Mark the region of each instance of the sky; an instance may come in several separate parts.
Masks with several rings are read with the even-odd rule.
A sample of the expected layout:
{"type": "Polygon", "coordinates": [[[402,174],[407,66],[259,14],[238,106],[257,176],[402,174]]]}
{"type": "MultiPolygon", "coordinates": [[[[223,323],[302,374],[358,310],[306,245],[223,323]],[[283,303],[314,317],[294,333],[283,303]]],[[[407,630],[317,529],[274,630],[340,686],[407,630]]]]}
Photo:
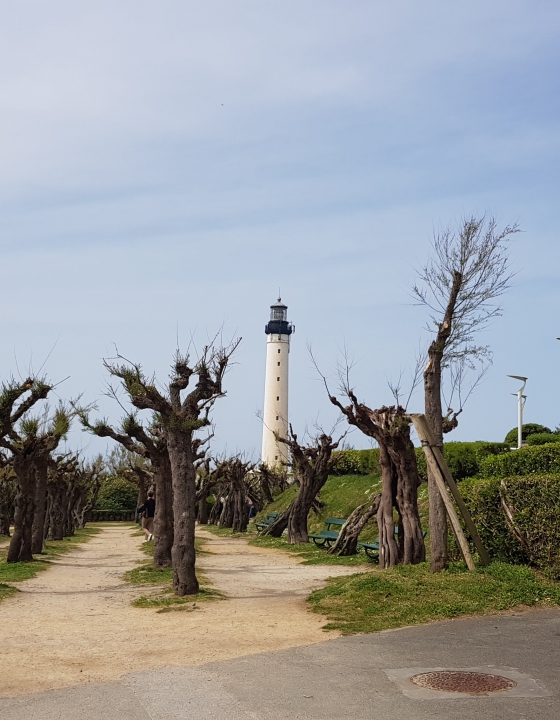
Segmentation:
{"type": "MultiPolygon", "coordinates": [[[[120,352],[165,384],[176,348],[199,347],[218,331],[243,339],[215,410],[214,452],[244,452],[257,459],[260,453],[265,351],[264,327],[279,290],[295,326],[290,359],[290,419],[296,430],[331,427],[337,418],[309,356],[310,345],[320,368],[336,388],[335,367],[345,351],[353,359],[352,382],[360,398],[372,408],[392,402],[387,383],[412,367],[428,316],[411,301],[409,289],[429,253],[432,235],[473,213],[495,217],[500,226],[517,222],[522,229],[510,247],[514,281],[503,301],[504,314],[479,339],[494,351],[494,365],[466,406],[451,440],[501,440],[516,423],[516,383],[507,374],[528,376],[525,421],[559,425],[560,371],[560,245],[558,238],[560,135],[560,4],[547,0],[537,2],[476,0],[467,3],[360,0],[109,1],[23,0],[0,5],[0,239],[2,251],[0,379],[41,371],[57,383],[56,396],[98,404],[92,415],[118,422],[124,410],[106,395],[108,378],[102,360],[120,352]]],[[[107,445],[74,428],[67,445],[93,455],[107,445]]],[[[368,447],[368,439],[355,432],[347,440],[354,447],[368,447]]],[[[413,396],[409,409],[422,411],[422,392],[413,396]]]]}

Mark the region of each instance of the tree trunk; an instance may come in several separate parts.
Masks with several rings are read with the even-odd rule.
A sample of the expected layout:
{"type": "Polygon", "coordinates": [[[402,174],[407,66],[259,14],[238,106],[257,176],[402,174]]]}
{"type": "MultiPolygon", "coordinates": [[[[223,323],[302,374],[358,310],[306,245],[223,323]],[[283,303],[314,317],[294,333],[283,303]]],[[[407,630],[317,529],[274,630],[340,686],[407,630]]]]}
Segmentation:
{"type": "Polygon", "coordinates": [[[287,527],[293,504],[293,501],[284,512],[269,526],[264,529],[260,534],[264,536],[267,535],[273,537],[280,538],[287,527]]]}
{"type": "Polygon", "coordinates": [[[47,458],[41,457],[36,460],[35,465],[36,488],[35,489],[35,510],[32,529],[32,554],[42,554],[44,544],[47,504],[47,458]]]}
{"type": "Polygon", "coordinates": [[[347,521],[340,531],[338,539],[335,543],[328,551],[329,554],[335,554],[338,556],[348,556],[357,554],[358,539],[362,531],[368,522],[377,514],[382,496],[378,494],[372,500],[369,506],[364,513],[364,509],[368,504],[366,503],[359,506],[352,512],[347,521]]]}
{"type": "Polygon", "coordinates": [[[309,513],[313,505],[315,498],[326,481],[327,478],[315,478],[306,473],[299,478],[300,484],[297,496],[291,505],[291,510],[288,522],[288,540],[289,544],[308,543],[309,541],[307,524],[309,513]]]}
{"type": "Polygon", "coordinates": [[[151,457],[154,475],[156,502],[154,521],[154,567],[159,568],[172,567],[172,552],[174,536],[174,521],[173,494],[171,465],[167,450],[157,458],[151,457]]]}
{"type": "MultiPolygon", "coordinates": [[[[446,568],[448,563],[447,550],[447,542],[448,532],[445,505],[438,489],[436,481],[430,469],[428,468],[429,525],[430,531],[430,568],[432,572],[438,572],[446,568]]],[[[425,416],[436,443],[443,449],[442,413],[441,394],[441,354],[433,350],[430,354],[430,358],[424,373],[425,407],[425,416]]]]}
{"type": "Polygon", "coordinates": [[[399,530],[398,541],[400,561],[404,564],[417,564],[426,560],[425,548],[417,500],[418,488],[421,483],[417,467],[417,461],[413,445],[410,439],[409,426],[406,426],[406,432],[392,435],[388,437],[388,451],[398,476],[396,500],[396,505],[399,515],[399,530]]]}
{"type": "Polygon", "coordinates": [[[14,523],[14,529],[7,556],[7,562],[11,563],[18,562],[28,562],[33,560],[32,549],[32,532],[35,498],[35,470],[33,462],[25,456],[17,455],[14,458],[14,468],[18,481],[18,489],[15,500],[14,523]]]}
{"type": "Polygon", "coordinates": [[[210,487],[206,487],[203,491],[199,493],[198,500],[198,506],[197,521],[199,525],[207,525],[209,520],[208,515],[208,507],[207,502],[210,491],[210,487]]]}
{"type": "Polygon", "coordinates": [[[192,445],[192,433],[176,431],[171,428],[167,428],[167,439],[172,472],[173,494],[174,536],[172,551],[173,581],[176,596],[194,595],[198,593],[199,585],[195,571],[195,536],[196,474],[192,445]]]}
{"type": "Polygon", "coordinates": [[[393,568],[399,561],[399,552],[397,543],[395,539],[395,529],[393,513],[397,489],[397,474],[390,456],[384,443],[381,438],[379,442],[382,485],[382,492],[377,517],[377,521],[379,532],[379,568],[393,568]]]}

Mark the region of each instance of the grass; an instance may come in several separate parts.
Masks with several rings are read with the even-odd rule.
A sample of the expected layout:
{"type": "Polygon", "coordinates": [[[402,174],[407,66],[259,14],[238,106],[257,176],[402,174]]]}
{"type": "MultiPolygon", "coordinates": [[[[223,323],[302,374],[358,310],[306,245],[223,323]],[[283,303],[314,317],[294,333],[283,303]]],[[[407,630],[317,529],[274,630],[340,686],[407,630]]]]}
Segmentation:
{"type": "Polygon", "coordinates": [[[10,597],[19,591],[15,588],[0,582],[0,603],[4,599],[10,597]]]}
{"type": "MultiPolygon", "coordinates": [[[[134,585],[147,585],[158,588],[152,595],[144,595],[131,602],[132,606],[142,608],[158,608],[157,612],[162,613],[176,610],[191,611],[197,609],[197,602],[226,598],[223,594],[207,586],[208,582],[202,572],[197,569],[197,577],[201,586],[198,594],[184,597],[177,597],[173,595],[173,570],[169,568],[155,568],[153,562],[153,541],[142,543],[142,549],[150,558],[124,574],[124,580],[134,585]]],[[[196,550],[198,555],[204,552],[201,548],[202,541],[196,541],[196,550]]]]}
{"type": "Polygon", "coordinates": [[[470,573],[463,563],[453,563],[447,571],[435,574],[430,573],[428,564],[398,567],[391,570],[375,570],[346,577],[330,579],[328,586],[311,594],[308,599],[313,611],[327,616],[329,622],[324,629],[339,629],[343,634],[364,633],[468,615],[480,615],[509,610],[521,606],[560,606],[560,584],[547,581],[525,566],[515,566],[495,561],[488,567],[470,573]]]}
{"type": "MultiPolygon", "coordinates": [[[[309,532],[316,532],[324,528],[324,520],[328,517],[348,517],[356,507],[366,502],[381,490],[381,481],[377,475],[364,475],[330,476],[320,493],[320,500],[326,505],[319,516],[311,511],[308,524],[309,532]]],[[[288,507],[295,497],[297,490],[296,485],[291,485],[270,504],[262,512],[257,515],[257,519],[265,518],[268,512],[281,512],[288,507]]],[[[371,524],[365,528],[360,538],[364,541],[374,540],[377,535],[376,525],[371,524]]]]}
{"type": "MultiPolygon", "coordinates": [[[[27,580],[36,576],[38,572],[49,569],[52,560],[70,551],[77,545],[88,541],[91,537],[99,532],[99,527],[89,526],[84,529],[77,529],[74,536],[65,538],[61,541],[47,541],[43,553],[30,562],[7,563],[6,559],[8,547],[4,545],[0,550],[0,583],[18,582],[27,580]]],[[[7,596],[0,593],[0,600],[7,596]]]]}

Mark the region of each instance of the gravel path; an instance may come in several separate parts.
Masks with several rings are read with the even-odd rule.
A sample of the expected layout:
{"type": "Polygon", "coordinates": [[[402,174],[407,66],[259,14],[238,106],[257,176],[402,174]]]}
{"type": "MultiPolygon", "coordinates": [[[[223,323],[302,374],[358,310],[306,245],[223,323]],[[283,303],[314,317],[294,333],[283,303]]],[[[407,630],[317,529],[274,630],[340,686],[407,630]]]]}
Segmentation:
{"type": "Polygon", "coordinates": [[[327,577],[355,572],[357,568],[301,565],[294,556],[280,551],[252,547],[243,539],[220,538],[202,530],[199,534],[206,542],[200,564],[215,588],[225,593],[229,600],[203,603],[193,612],[173,612],[158,614],[155,610],[130,607],[131,600],[146,593],[146,589],[123,584],[122,574],[145,558],[140,549],[141,540],[130,526],[115,525],[104,528],[86,544],[78,546],[32,580],[17,584],[21,592],[0,605],[0,667],[11,669],[0,675],[0,698],[94,681],[114,680],[129,672],[176,666],[195,666],[210,662],[319,642],[338,634],[323,631],[324,618],[309,612],[304,599],[313,589],[323,586],[327,577]]]}

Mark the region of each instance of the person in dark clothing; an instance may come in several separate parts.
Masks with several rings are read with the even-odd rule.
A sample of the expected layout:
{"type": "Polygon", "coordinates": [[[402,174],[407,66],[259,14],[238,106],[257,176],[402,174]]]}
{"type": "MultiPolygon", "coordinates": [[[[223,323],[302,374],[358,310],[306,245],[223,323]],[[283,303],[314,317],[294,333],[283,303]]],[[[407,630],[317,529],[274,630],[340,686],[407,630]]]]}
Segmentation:
{"type": "Polygon", "coordinates": [[[146,537],[145,542],[147,542],[153,539],[154,520],[155,510],[154,492],[149,490],[146,502],[142,506],[138,507],[138,512],[142,514],[142,528],[146,537]]]}

